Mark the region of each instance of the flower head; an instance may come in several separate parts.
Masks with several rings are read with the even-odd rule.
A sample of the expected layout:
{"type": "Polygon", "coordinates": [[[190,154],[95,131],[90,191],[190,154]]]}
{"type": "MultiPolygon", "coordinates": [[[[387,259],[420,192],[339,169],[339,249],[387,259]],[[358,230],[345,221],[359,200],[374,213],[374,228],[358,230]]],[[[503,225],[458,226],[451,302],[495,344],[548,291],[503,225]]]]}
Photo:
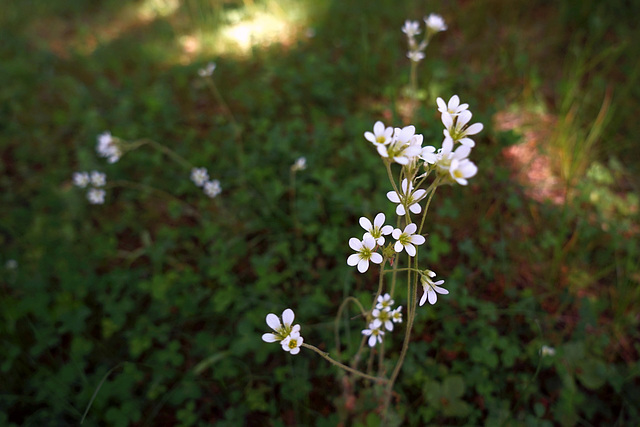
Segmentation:
{"type": "Polygon", "coordinates": [[[374,319],[372,325],[379,328],[383,326],[386,330],[391,331],[393,330],[393,324],[390,310],[380,309],[376,308],[371,313],[374,319]]]}
{"type": "Polygon", "coordinates": [[[101,189],[92,188],[87,192],[87,197],[88,201],[92,204],[103,204],[105,199],[105,191],[101,189]]]}
{"type": "Polygon", "coordinates": [[[270,313],[266,316],[266,323],[275,333],[266,333],[262,335],[262,340],[268,343],[285,340],[290,335],[295,335],[296,333],[299,338],[300,325],[292,325],[295,318],[294,311],[287,307],[282,314],[282,324],[277,315],[270,313]]]}
{"type": "Polygon", "coordinates": [[[210,62],[203,68],[198,70],[198,74],[200,77],[204,77],[211,76],[216,68],[216,64],[214,62],[210,62]]]}
{"type": "Polygon", "coordinates": [[[455,116],[447,112],[442,113],[441,120],[445,127],[444,131],[443,131],[445,138],[449,138],[466,146],[475,147],[475,142],[468,136],[474,135],[482,131],[483,127],[482,123],[475,123],[471,125],[468,125],[472,117],[472,113],[468,110],[464,110],[455,115],[455,116]]]}
{"type": "Polygon", "coordinates": [[[422,208],[419,203],[426,194],[426,190],[423,189],[413,190],[413,184],[405,178],[401,183],[402,191],[399,195],[396,191],[389,191],[387,194],[387,198],[394,203],[398,203],[396,210],[396,215],[402,216],[406,214],[406,206],[413,214],[419,214],[422,208]]]}
{"type": "Polygon", "coordinates": [[[451,178],[457,182],[461,185],[467,185],[467,178],[470,178],[476,175],[478,169],[476,165],[468,159],[460,160],[454,158],[451,162],[450,166],[449,171],[451,178]]]}
{"type": "Polygon", "coordinates": [[[391,142],[388,144],[376,144],[376,148],[381,156],[386,158],[390,158],[397,163],[403,165],[407,165],[412,160],[420,154],[421,148],[413,142],[415,142],[415,127],[411,125],[403,128],[395,128],[394,131],[391,142]]]}
{"type": "Polygon", "coordinates": [[[294,163],[291,167],[291,171],[301,171],[305,169],[306,169],[306,158],[304,157],[299,157],[294,163]]]}
{"type": "Polygon", "coordinates": [[[421,274],[421,281],[423,288],[424,292],[419,304],[421,307],[428,300],[431,305],[435,304],[437,300],[437,294],[449,294],[449,291],[439,286],[443,284],[445,280],[440,280],[435,282],[431,279],[436,276],[436,273],[430,270],[425,270],[425,274],[421,274]]]}
{"type": "Polygon", "coordinates": [[[466,104],[460,104],[460,100],[458,95],[453,95],[447,103],[439,96],[436,101],[438,106],[438,110],[442,113],[447,113],[454,117],[463,111],[467,110],[469,105],[465,103],[466,104]]]}
{"type": "Polygon", "coordinates": [[[365,132],[364,135],[365,139],[366,139],[375,145],[381,144],[385,145],[390,143],[392,139],[393,131],[393,127],[385,127],[382,121],[377,121],[374,125],[373,129],[373,133],[369,131],[365,132]]]}
{"type": "Polygon", "coordinates": [[[296,331],[297,332],[292,332],[285,338],[281,341],[281,345],[284,351],[289,352],[293,355],[300,353],[300,348],[304,340],[300,335],[300,333],[296,331]]]}
{"type": "Polygon", "coordinates": [[[73,181],[74,185],[81,188],[85,188],[90,182],[90,177],[88,172],[75,172],[73,175],[73,181]]]}
{"type": "Polygon", "coordinates": [[[430,33],[435,33],[447,30],[447,26],[444,20],[440,15],[431,13],[428,17],[424,18],[425,23],[427,28],[430,33]]]}
{"type": "Polygon", "coordinates": [[[191,180],[199,187],[201,187],[205,185],[209,178],[208,172],[206,168],[202,167],[203,168],[193,168],[191,171],[191,180]]]}
{"type": "Polygon", "coordinates": [[[412,50],[408,52],[407,52],[406,56],[412,61],[415,62],[419,62],[425,58],[425,54],[421,51],[416,50],[412,50]]]}
{"type": "Polygon", "coordinates": [[[542,357],[549,356],[554,356],[556,352],[555,348],[545,345],[543,345],[540,350],[540,353],[542,357]]]}
{"type": "Polygon", "coordinates": [[[363,237],[370,237],[374,239],[377,245],[383,245],[385,241],[384,235],[388,235],[392,233],[393,227],[389,225],[384,225],[385,217],[384,213],[378,213],[374,219],[373,225],[368,218],[364,217],[360,217],[359,223],[366,232],[363,237]]]}
{"type": "Polygon", "coordinates": [[[393,298],[392,300],[390,294],[386,293],[388,294],[378,296],[377,301],[376,309],[388,311],[390,311],[390,310],[394,303],[394,302],[393,298]]]}
{"type": "Polygon", "coordinates": [[[406,20],[403,27],[402,28],[402,32],[406,34],[408,36],[407,37],[411,38],[421,33],[420,27],[420,23],[417,21],[406,20]]]}
{"type": "Polygon", "coordinates": [[[101,187],[105,185],[106,183],[106,175],[103,173],[96,171],[92,171],[90,175],[90,179],[91,183],[94,187],[101,187]]]}
{"type": "Polygon", "coordinates": [[[109,163],[114,163],[118,161],[122,154],[121,150],[117,143],[116,139],[112,137],[111,133],[107,131],[101,134],[97,138],[97,143],[96,150],[99,156],[107,159],[109,163]]]}
{"type": "Polygon", "coordinates": [[[220,183],[217,179],[212,181],[208,181],[204,184],[204,188],[203,189],[206,195],[211,198],[214,198],[222,192],[221,188],[220,183]]]}
{"type": "Polygon", "coordinates": [[[363,335],[369,336],[368,345],[373,348],[377,342],[382,344],[382,336],[384,335],[384,331],[379,326],[375,326],[373,322],[369,324],[368,329],[364,329],[362,332],[363,335]]]}
{"type": "Polygon", "coordinates": [[[416,224],[410,223],[405,227],[404,232],[398,228],[394,229],[392,234],[393,238],[397,240],[394,246],[395,251],[399,253],[404,249],[412,257],[416,255],[416,249],[414,245],[420,245],[424,243],[425,239],[423,236],[414,234],[417,230],[416,224]]]}
{"type": "Polygon", "coordinates": [[[367,236],[361,241],[356,238],[351,238],[349,241],[349,245],[356,253],[349,256],[346,263],[350,266],[357,266],[358,271],[361,273],[367,272],[369,265],[369,261],[378,264],[382,263],[383,258],[379,253],[375,252],[376,242],[373,237],[367,236]]]}
{"type": "Polygon", "coordinates": [[[390,314],[391,318],[394,323],[402,323],[402,306],[398,306],[397,308],[390,312],[390,314]]]}

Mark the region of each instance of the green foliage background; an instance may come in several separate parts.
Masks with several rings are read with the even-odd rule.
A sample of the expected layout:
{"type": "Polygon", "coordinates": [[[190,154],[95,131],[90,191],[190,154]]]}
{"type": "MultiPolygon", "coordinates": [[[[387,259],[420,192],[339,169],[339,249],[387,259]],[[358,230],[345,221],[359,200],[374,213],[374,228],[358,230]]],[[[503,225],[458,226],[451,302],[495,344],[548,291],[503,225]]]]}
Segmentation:
{"type": "MultiPolygon", "coordinates": [[[[308,351],[292,357],[260,340],[266,314],[293,307],[307,342],[334,351],[332,320],[342,299],[350,294],[370,302],[377,280],[375,272],[361,275],[345,265],[348,238],[360,233],[357,218],[394,210],[385,197],[389,185],[377,154],[362,136],[379,119],[396,126],[402,125],[402,90],[409,75],[401,23],[434,12],[444,15],[451,29],[435,38],[419,71],[429,97],[417,110],[414,125],[437,147],[442,133],[434,99],[458,93],[485,126],[473,155],[481,171],[468,188],[447,187],[434,198],[424,257],[446,282],[452,294],[419,311],[414,339],[398,384],[394,408],[397,420],[409,425],[637,425],[640,420],[638,193],[637,107],[639,98],[636,6],[634,2],[560,1],[389,2],[349,1],[298,2],[295,7],[306,8],[315,36],[254,48],[249,55],[198,56],[181,62],[179,37],[185,26],[228,25],[232,17],[260,9],[286,11],[291,2],[179,2],[175,12],[125,26],[126,11],[150,2],[13,2],[0,17],[0,342],[0,425],[77,425],[84,417],[84,425],[337,425],[379,425],[379,418],[365,388],[353,407],[344,404],[340,372],[308,351]],[[501,130],[495,113],[508,110],[570,114],[562,105],[580,101],[580,114],[567,125],[563,134],[589,131],[607,90],[613,94],[608,122],[565,204],[536,200],[514,176],[503,150],[521,140],[523,132],[501,130]],[[150,138],[162,142],[221,181],[224,193],[210,201],[188,180],[188,173],[158,153],[143,148],[110,165],[95,156],[95,136],[106,130],[125,139],[150,138]],[[105,170],[109,181],[130,180],[172,193],[177,199],[127,188],[109,190],[105,206],[91,206],[70,181],[74,170],[105,170]],[[243,152],[239,163],[233,125],[196,75],[209,60],[216,60],[215,81],[242,128],[243,152]],[[309,169],[297,174],[294,199],[288,169],[298,156],[306,156],[309,169]],[[554,346],[556,356],[540,358],[541,345],[554,346]],[[571,95],[577,81],[580,96],[571,95]]],[[[359,341],[361,325],[355,318],[343,337],[343,346],[359,341]]],[[[545,143],[552,154],[568,147],[557,137],[545,143]]],[[[389,358],[398,354],[399,336],[387,342],[389,358]]]]}

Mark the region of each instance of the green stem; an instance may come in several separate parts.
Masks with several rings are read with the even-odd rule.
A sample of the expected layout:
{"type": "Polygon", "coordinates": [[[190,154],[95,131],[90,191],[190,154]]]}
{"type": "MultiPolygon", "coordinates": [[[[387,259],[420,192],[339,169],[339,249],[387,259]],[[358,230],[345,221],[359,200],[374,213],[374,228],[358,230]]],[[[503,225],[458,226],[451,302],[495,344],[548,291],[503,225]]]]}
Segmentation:
{"type": "Polygon", "coordinates": [[[340,353],[339,326],[340,320],[343,311],[347,303],[352,302],[356,304],[359,308],[363,317],[367,317],[367,313],[362,305],[355,297],[349,296],[342,302],[338,310],[334,323],[334,331],[336,343],[336,350],[338,357],[340,357],[340,353]]]}
{"type": "Polygon", "coordinates": [[[160,151],[181,165],[188,169],[191,169],[195,166],[174,151],[164,145],[157,142],[153,140],[148,139],[144,139],[134,142],[130,147],[126,147],[130,150],[138,148],[144,145],[150,145],[154,148],[160,151]]]}
{"type": "Polygon", "coordinates": [[[153,192],[168,198],[176,201],[183,205],[191,214],[199,219],[201,216],[197,209],[196,209],[186,202],[177,197],[172,194],[160,189],[144,184],[130,181],[122,180],[117,180],[108,182],[105,188],[121,187],[137,189],[137,190],[153,192]]]}
{"type": "Polygon", "coordinates": [[[337,361],[332,358],[326,353],[322,351],[316,347],[302,342],[301,346],[309,349],[315,352],[328,361],[334,365],[344,370],[353,374],[373,381],[386,382],[388,381],[388,379],[380,377],[373,376],[351,368],[337,361]]]}

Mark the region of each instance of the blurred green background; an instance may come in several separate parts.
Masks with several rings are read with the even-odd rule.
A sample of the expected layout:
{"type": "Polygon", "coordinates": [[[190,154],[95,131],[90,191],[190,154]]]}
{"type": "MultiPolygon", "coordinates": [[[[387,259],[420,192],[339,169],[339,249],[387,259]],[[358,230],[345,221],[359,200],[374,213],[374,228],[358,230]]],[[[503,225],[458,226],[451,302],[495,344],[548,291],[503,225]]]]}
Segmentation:
{"type": "MultiPolygon", "coordinates": [[[[379,426],[377,406],[362,382],[354,399],[342,385],[342,373],[307,350],[293,357],[262,341],[265,314],[293,307],[306,341],[328,351],[335,350],[332,322],[339,304],[348,294],[370,302],[378,279],[374,270],[362,275],[346,265],[349,238],[360,233],[357,218],[395,210],[385,196],[389,186],[379,156],[363,136],[377,119],[394,126],[409,125],[403,91],[410,73],[402,24],[433,12],[443,15],[450,28],[435,37],[418,72],[425,95],[412,120],[428,144],[439,146],[443,135],[434,99],[458,93],[484,127],[472,156],[480,171],[467,187],[446,187],[433,199],[423,260],[445,280],[452,294],[418,310],[413,342],[395,390],[394,419],[406,425],[581,426],[640,424],[640,288],[638,198],[640,155],[637,144],[639,103],[638,2],[583,0],[370,1],[366,0],[251,0],[25,1],[4,4],[0,24],[0,425],[164,426],[241,425],[379,426]],[[106,130],[126,140],[150,138],[163,143],[222,182],[223,193],[211,201],[189,181],[189,171],[144,146],[111,165],[95,155],[96,136],[106,130]],[[140,188],[109,188],[105,205],[92,206],[70,180],[74,171],[103,170],[109,182],[128,179],[140,188]],[[241,128],[240,144],[228,113],[196,74],[209,60],[218,63],[213,78],[241,128]],[[298,173],[293,191],[289,168],[298,156],[306,156],[308,168],[298,173]],[[555,356],[540,356],[543,344],[555,348],[555,356]]],[[[359,342],[361,321],[354,319],[342,347],[359,342]]],[[[400,350],[400,336],[386,342],[391,361],[400,350]]]]}

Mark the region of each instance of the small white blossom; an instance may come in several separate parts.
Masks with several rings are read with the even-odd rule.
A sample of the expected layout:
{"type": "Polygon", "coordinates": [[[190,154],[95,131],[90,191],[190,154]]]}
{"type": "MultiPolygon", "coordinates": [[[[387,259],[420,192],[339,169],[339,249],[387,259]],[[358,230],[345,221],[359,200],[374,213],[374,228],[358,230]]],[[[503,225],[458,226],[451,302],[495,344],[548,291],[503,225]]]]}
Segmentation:
{"type": "Polygon", "coordinates": [[[436,273],[430,270],[425,270],[425,274],[421,274],[421,281],[423,288],[424,292],[419,304],[421,307],[428,300],[431,305],[435,304],[437,300],[437,294],[449,294],[449,291],[439,286],[443,284],[445,280],[440,280],[435,282],[431,279],[436,276],[436,273]]]}
{"type": "Polygon", "coordinates": [[[81,188],[85,188],[90,182],[90,177],[88,172],[75,172],[73,175],[73,181],[74,185],[81,188]]]}
{"type": "Polygon", "coordinates": [[[295,172],[296,171],[301,171],[305,169],[306,169],[306,158],[304,157],[299,157],[294,163],[291,167],[291,170],[295,172]]]}
{"type": "Polygon", "coordinates": [[[366,232],[363,237],[370,237],[375,240],[376,244],[380,246],[384,244],[385,240],[384,235],[388,235],[392,233],[393,229],[392,225],[384,225],[385,217],[384,213],[378,213],[374,219],[373,225],[368,218],[362,216],[359,220],[359,223],[366,232]]]}
{"type": "Polygon", "coordinates": [[[467,185],[468,182],[467,179],[475,176],[478,170],[477,166],[472,162],[468,159],[460,160],[454,158],[451,162],[449,172],[451,177],[457,182],[461,185],[467,185]]]}
{"type": "Polygon", "coordinates": [[[402,32],[406,34],[408,36],[407,37],[411,38],[421,33],[420,27],[420,23],[417,21],[406,20],[403,27],[402,28],[402,32]]]}
{"type": "Polygon", "coordinates": [[[269,343],[283,340],[292,334],[299,336],[300,329],[300,325],[292,325],[295,318],[294,311],[287,307],[282,314],[282,323],[276,314],[270,313],[266,316],[266,324],[276,333],[266,333],[262,335],[262,340],[269,343]]]}
{"type": "Polygon", "coordinates": [[[446,129],[443,130],[445,138],[449,138],[466,146],[473,147],[475,146],[475,142],[467,136],[478,134],[483,129],[483,125],[480,123],[468,124],[472,117],[472,113],[468,110],[464,110],[455,116],[447,112],[442,113],[441,119],[446,129]]]}
{"type": "Polygon", "coordinates": [[[436,164],[441,173],[445,175],[448,174],[451,166],[451,162],[455,159],[461,161],[467,158],[471,151],[471,147],[463,145],[458,146],[454,152],[453,147],[454,141],[450,138],[445,138],[442,147],[436,155],[436,164]]]}
{"type": "Polygon", "coordinates": [[[543,345],[540,350],[540,352],[541,356],[545,357],[546,356],[554,356],[556,352],[555,348],[545,345],[543,345]]]}
{"type": "Polygon", "coordinates": [[[373,326],[379,328],[383,326],[386,330],[391,331],[393,330],[393,324],[391,316],[391,312],[388,310],[382,310],[377,308],[372,311],[372,315],[374,319],[372,323],[373,326]]]}
{"type": "Polygon", "coordinates": [[[417,51],[412,50],[412,51],[407,52],[406,56],[412,61],[415,62],[419,62],[425,58],[425,54],[421,51],[417,51]]]}
{"type": "Polygon", "coordinates": [[[458,95],[453,95],[447,104],[442,98],[438,97],[436,101],[438,106],[438,110],[442,113],[447,113],[453,116],[455,116],[468,109],[469,104],[460,104],[460,100],[458,95]]]}
{"type": "Polygon", "coordinates": [[[361,273],[367,272],[369,265],[369,261],[378,264],[382,263],[383,258],[379,253],[375,252],[376,243],[373,237],[369,237],[367,236],[361,241],[356,238],[351,238],[349,241],[349,245],[356,253],[349,256],[346,263],[350,266],[357,266],[358,271],[361,273]]]}
{"type": "Polygon", "coordinates": [[[207,77],[212,75],[217,65],[213,62],[209,62],[206,66],[207,67],[198,70],[198,73],[200,77],[207,77]]]}
{"type": "Polygon", "coordinates": [[[419,158],[426,162],[427,163],[431,164],[435,164],[437,161],[436,149],[432,146],[426,146],[421,149],[421,152],[419,158]]]}
{"type": "Polygon", "coordinates": [[[18,262],[14,259],[8,259],[5,264],[5,268],[8,270],[13,270],[17,269],[18,265],[18,262]]]}
{"type": "Polygon", "coordinates": [[[105,191],[101,189],[92,188],[88,191],[87,195],[87,198],[91,204],[103,204],[105,199],[105,191]]]}
{"type": "Polygon", "coordinates": [[[121,150],[115,140],[112,136],[108,131],[101,134],[97,138],[98,142],[96,148],[98,155],[107,159],[109,163],[114,163],[118,161],[122,154],[121,150]]]}
{"type": "Polygon", "coordinates": [[[103,173],[96,171],[92,171],[90,175],[90,179],[91,183],[94,187],[101,187],[105,185],[106,185],[106,175],[103,173]]]}
{"type": "Polygon", "coordinates": [[[391,143],[387,145],[383,144],[376,144],[377,150],[382,157],[390,158],[397,163],[402,165],[406,165],[421,153],[421,148],[414,143],[415,127],[412,125],[401,128],[395,128],[391,143]]]}
{"type": "Polygon", "coordinates": [[[369,324],[368,329],[364,329],[362,332],[363,335],[369,336],[368,343],[369,347],[373,347],[377,344],[375,342],[382,343],[382,336],[384,335],[384,331],[379,328],[379,326],[375,327],[373,322],[369,324]]]}
{"type": "Polygon", "coordinates": [[[444,20],[440,15],[431,13],[428,17],[423,18],[428,30],[433,33],[435,33],[447,30],[447,26],[444,20]]]}
{"type": "Polygon", "coordinates": [[[368,131],[364,133],[364,137],[369,141],[375,145],[381,144],[385,145],[390,143],[392,141],[393,129],[392,127],[385,127],[382,121],[378,121],[374,124],[373,133],[368,131]]]}
{"type": "Polygon", "coordinates": [[[413,184],[411,183],[405,178],[401,183],[402,190],[401,195],[394,191],[390,191],[387,193],[387,197],[391,202],[399,204],[396,208],[396,215],[402,216],[406,214],[405,207],[408,207],[409,211],[415,214],[419,214],[422,208],[419,203],[426,194],[426,190],[420,189],[413,191],[413,184]]]}
{"type": "Polygon", "coordinates": [[[300,333],[296,331],[297,332],[292,332],[285,338],[281,341],[281,345],[284,351],[289,352],[293,355],[300,353],[300,348],[304,340],[300,335],[300,333]]]}
{"type": "Polygon", "coordinates": [[[377,301],[376,309],[390,311],[390,310],[394,303],[394,302],[393,298],[392,300],[390,294],[386,293],[388,294],[378,296],[377,301]]]}
{"type": "Polygon", "coordinates": [[[397,308],[392,311],[391,311],[390,315],[393,322],[396,323],[402,323],[403,319],[402,318],[402,306],[398,306],[397,308]]]}
{"type": "Polygon", "coordinates": [[[208,181],[204,184],[204,188],[203,188],[206,195],[211,198],[214,198],[220,194],[222,190],[221,189],[220,183],[217,179],[212,181],[208,181]]]}
{"type": "Polygon", "coordinates": [[[412,257],[416,255],[416,249],[414,245],[420,245],[424,243],[425,239],[423,236],[414,234],[417,230],[416,224],[410,223],[405,227],[404,232],[398,228],[394,229],[392,234],[393,238],[397,240],[394,246],[395,251],[399,253],[404,249],[412,257]]]}
{"type": "Polygon", "coordinates": [[[193,168],[191,171],[191,180],[199,187],[201,187],[205,185],[209,178],[208,172],[206,168],[202,167],[203,168],[193,168]]]}

